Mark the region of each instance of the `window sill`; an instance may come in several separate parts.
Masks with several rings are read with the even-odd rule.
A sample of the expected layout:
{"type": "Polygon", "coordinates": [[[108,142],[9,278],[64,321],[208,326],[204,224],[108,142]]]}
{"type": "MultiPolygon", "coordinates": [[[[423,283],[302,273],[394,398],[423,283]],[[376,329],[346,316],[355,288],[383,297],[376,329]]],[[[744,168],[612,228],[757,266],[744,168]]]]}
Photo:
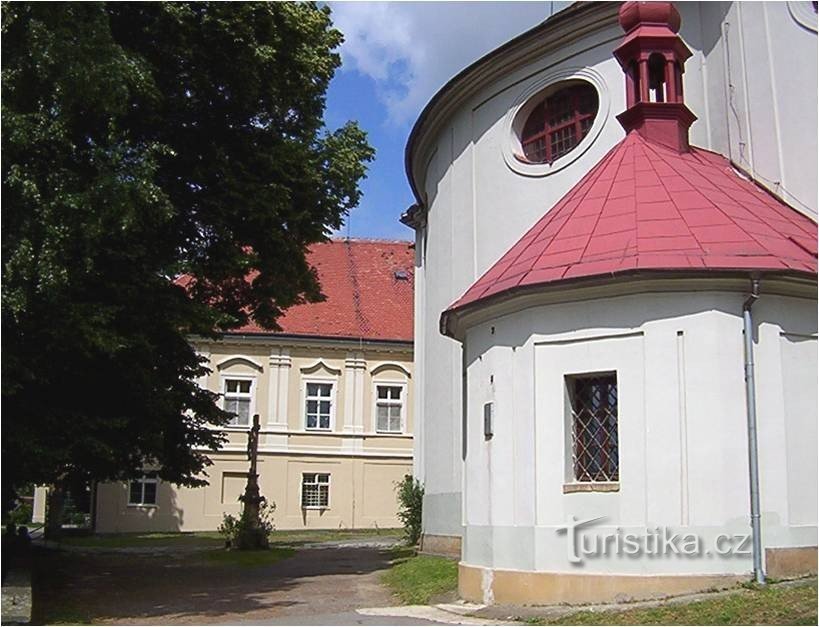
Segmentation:
{"type": "Polygon", "coordinates": [[[391,436],[397,436],[404,435],[404,431],[377,431],[376,430],[375,435],[380,436],[384,435],[391,436]]]}
{"type": "Polygon", "coordinates": [[[566,494],[590,492],[619,492],[620,488],[619,482],[579,482],[577,483],[567,483],[563,485],[563,493],[566,494]]]}
{"type": "Polygon", "coordinates": [[[333,431],[332,428],[309,427],[305,427],[305,432],[310,432],[329,433],[333,431]]]}
{"type": "Polygon", "coordinates": [[[126,507],[133,509],[156,509],[158,506],[155,504],[144,504],[132,503],[128,503],[126,507]]]}
{"type": "Polygon", "coordinates": [[[323,511],[327,511],[330,509],[329,506],[302,506],[301,508],[302,510],[323,511]]]}

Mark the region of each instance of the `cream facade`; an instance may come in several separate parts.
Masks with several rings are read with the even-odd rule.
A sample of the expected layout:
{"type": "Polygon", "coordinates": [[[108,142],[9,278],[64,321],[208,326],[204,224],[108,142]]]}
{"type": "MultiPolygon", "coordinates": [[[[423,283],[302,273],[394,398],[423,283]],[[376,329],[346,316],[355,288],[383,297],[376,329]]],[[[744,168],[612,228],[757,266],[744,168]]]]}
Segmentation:
{"type": "MultiPolygon", "coordinates": [[[[199,382],[209,390],[225,394],[222,402],[229,402],[229,389],[248,390],[242,411],[261,416],[258,463],[260,492],[276,505],[274,520],[277,529],[391,528],[401,526],[397,518],[396,484],[412,470],[413,440],[413,351],[411,342],[277,337],[270,335],[232,335],[218,342],[194,342],[198,352],[207,358],[212,372],[199,382]],[[378,404],[392,409],[380,411],[382,419],[378,421],[378,404]]],[[[206,469],[208,485],[201,488],[188,488],[157,481],[155,499],[150,476],[145,486],[115,482],[98,486],[96,502],[96,532],[215,530],[226,513],[239,515],[248,466],[247,454],[248,426],[221,427],[227,438],[223,448],[210,456],[213,464],[206,469]]]]}

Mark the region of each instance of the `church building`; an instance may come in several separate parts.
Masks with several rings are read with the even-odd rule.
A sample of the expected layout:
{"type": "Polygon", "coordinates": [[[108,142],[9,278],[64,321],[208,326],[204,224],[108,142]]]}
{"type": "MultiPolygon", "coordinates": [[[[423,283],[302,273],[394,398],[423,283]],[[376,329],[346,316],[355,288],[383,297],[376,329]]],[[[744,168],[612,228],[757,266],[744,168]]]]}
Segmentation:
{"type": "Polygon", "coordinates": [[[402,219],[416,230],[415,473],[425,486],[423,551],[460,556],[459,593],[467,600],[485,603],[585,603],[654,597],[817,572],[817,16],[814,2],[576,3],[474,63],[449,82],[422,111],[407,145],[407,172],[417,200],[402,219]]]}

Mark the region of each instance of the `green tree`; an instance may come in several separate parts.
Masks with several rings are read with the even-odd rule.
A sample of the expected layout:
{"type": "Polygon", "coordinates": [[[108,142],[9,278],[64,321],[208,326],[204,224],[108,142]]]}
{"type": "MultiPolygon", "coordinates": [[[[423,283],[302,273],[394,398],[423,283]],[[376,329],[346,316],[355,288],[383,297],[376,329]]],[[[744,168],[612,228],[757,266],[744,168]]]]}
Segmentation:
{"type": "Polygon", "coordinates": [[[215,395],[196,387],[204,368],[186,338],[192,334],[213,338],[252,319],[272,330],[283,308],[322,298],[315,272],[304,258],[307,246],[325,239],[359,200],[359,183],[373,154],[364,134],[353,122],[331,133],[324,125],[325,92],[341,60],[336,51],[343,37],[331,24],[329,9],[310,3],[37,3],[19,2],[2,4],[2,175],[3,499],[25,482],[60,484],[70,479],[123,479],[136,475],[146,459],[159,464],[161,478],[186,485],[200,485],[208,457],[199,449],[216,447],[222,439],[205,423],[222,424],[230,417],[217,407],[215,395]]]}

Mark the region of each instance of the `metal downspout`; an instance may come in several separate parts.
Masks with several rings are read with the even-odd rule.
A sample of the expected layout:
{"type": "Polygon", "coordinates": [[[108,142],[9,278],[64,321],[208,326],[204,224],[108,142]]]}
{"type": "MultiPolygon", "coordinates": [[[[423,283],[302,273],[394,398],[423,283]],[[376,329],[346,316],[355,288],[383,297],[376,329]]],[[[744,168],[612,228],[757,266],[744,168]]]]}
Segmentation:
{"type": "Polygon", "coordinates": [[[753,348],[753,331],[752,306],[759,297],[759,279],[752,277],[752,287],[750,295],[743,304],[744,346],[745,363],[744,364],[746,395],[750,491],[750,503],[753,549],[753,560],[755,581],[760,584],[765,584],[765,574],[763,569],[761,531],[757,434],[753,348]]]}

